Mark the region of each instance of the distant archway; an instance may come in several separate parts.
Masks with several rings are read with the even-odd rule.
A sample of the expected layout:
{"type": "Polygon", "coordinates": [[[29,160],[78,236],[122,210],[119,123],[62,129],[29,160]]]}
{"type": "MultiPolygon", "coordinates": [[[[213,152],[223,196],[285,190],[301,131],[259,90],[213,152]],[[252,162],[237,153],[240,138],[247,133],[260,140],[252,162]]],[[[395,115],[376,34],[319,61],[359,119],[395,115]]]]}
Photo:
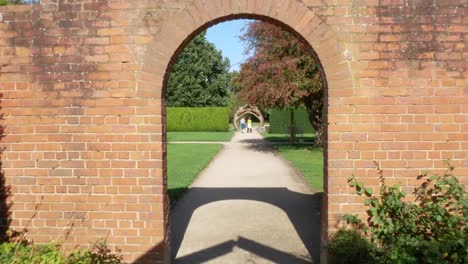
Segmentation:
{"type": "Polygon", "coordinates": [[[251,104],[246,104],[246,105],[239,107],[239,108],[236,112],[233,119],[233,123],[236,131],[237,130],[239,129],[238,124],[239,119],[244,115],[249,114],[253,115],[259,120],[260,124],[259,123],[259,128],[262,128],[264,125],[264,118],[261,112],[258,108],[258,107],[250,105],[251,104]]]}

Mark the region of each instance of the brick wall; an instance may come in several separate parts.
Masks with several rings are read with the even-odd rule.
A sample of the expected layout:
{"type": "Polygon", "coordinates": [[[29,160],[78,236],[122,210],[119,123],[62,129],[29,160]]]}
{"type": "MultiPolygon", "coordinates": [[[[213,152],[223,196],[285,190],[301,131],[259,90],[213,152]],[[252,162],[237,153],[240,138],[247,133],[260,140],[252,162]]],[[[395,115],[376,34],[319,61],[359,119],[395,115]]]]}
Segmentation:
{"type": "Polygon", "coordinates": [[[467,2],[462,0],[204,0],[151,1],[147,0],[43,0],[40,5],[28,6],[0,7],[0,79],[4,134],[1,143],[4,148],[1,158],[6,184],[13,194],[9,197],[12,229],[26,228],[34,241],[65,240],[66,245],[88,244],[106,236],[110,246],[121,248],[127,260],[164,260],[168,242],[168,211],[165,180],[164,86],[166,71],[190,37],[213,23],[241,17],[259,18],[282,25],[310,43],[322,65],[327,80],[328,122],[326,157],[327,189],[323,217],[324,230],[335,229],[343,212],[362,212],[360,201],[346,186],[347,177],[354,173],[371,187],[378,184],[373,162],[378,161],[391,182],[399,182],[408,190],[417,183],[415,176],[423,169],[444,169],[442,160],[450,158],[461,180],[468,184],[468,132],[468,118],[467,57],[467,2]]]}

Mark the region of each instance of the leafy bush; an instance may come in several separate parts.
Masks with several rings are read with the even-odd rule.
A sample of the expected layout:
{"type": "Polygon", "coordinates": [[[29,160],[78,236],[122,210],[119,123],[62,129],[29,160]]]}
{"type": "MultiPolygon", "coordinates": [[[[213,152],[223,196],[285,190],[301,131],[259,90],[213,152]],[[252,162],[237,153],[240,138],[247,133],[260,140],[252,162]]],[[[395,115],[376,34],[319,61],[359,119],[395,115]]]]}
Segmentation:
{"type": "Polygon", "coordinates": [[[226,107],[182,107],[167,107],[167,131],[206,131],[217,132],[228,131],[229,127],[229,121],[230,109],[226,107]]]}
{"type": "Polygon", "coordinates": [[[71,253],[66,263],[87,264],[118,264],[122,263],[122,257],[119,251],[116,253],[111,252],[104,240],[101,240],[94,244],[91,250],[79,251],[75,251],[71,253]]]}
{"type": "Polygon", "coordinates": [[[372,243],[355,230],[340,229],[332,236],[328,250],[330,254],[329,263],[340,264],[353,264],[357,263],[364,264],[368,264],[381,263],[384,254],[372,243]]]}
{"type": "Polygon", "coordinates": [[[51,243],[43,245],[37,245],[21,240],[22,241],[11,242],[7,242],[0,244],[0,263],[4,264],[8,264],[12,263],[17,264],[66,264],[117,264],[122,263],[122,257],[118,254],[112,253],[107,247],[104,241],[99,241],[93,246],[91,250],[76,250],[67,255],[61,249],[61,243],[51,243]]]}
{"type": "Polygon", "coordinates": [[[374,195],[372,189],[366,188],[362,182],[357,181],[354,176],[349,178],[349,186],[354,187],[359,195],[363,195],[367,197],[364,203],[368,208],[367,212],[368,216],[367,224],[361,221],[357,215],[345,215],[344,219],[371,240],[378,248],[382,249],[386,256],[375,263],[387,263],[385,259],[392,263],[468,263],[468,250],[466,246],[468,242],[468,236],[466,226],[466,222],[468,215],[467,205],[468,201],[464,187],[453,174],[453,167],[449,165],[447,171],[442,175],[429,175],[425,173],[417,178],[423,179],[422,185],[414,189],[414,202],[406,199],[406,194],[400,190],[399,185],[387,186],[379,168],[381,186],[379,195],[374,195]]]}

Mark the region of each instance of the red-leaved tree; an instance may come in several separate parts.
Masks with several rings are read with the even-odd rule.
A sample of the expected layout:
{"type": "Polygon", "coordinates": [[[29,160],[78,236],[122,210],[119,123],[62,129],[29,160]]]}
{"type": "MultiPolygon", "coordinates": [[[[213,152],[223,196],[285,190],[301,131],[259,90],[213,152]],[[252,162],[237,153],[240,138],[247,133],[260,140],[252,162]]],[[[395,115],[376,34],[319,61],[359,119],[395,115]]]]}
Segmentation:
{"type": "Polygon", "coordinates": [[[247,43],[246,54],[253,53],[242,65],[235,82],[240,89],[239,96],[250,103],[258,106],[263,109],[270,108],[291,109],[291,122],[290,127],[291,141],[294,142],[295,127],[294,122],[294,109],[303,105],[307,110],[310,122],[316,133],[316,145],[323,145],[323,121],[322,117],[323,101],[323,84],[318,65],[306,44],[299,40],[295,36],[279,27],[272,24],[259,21],[254,21],[247,26],[241,40],[247,43]]]}

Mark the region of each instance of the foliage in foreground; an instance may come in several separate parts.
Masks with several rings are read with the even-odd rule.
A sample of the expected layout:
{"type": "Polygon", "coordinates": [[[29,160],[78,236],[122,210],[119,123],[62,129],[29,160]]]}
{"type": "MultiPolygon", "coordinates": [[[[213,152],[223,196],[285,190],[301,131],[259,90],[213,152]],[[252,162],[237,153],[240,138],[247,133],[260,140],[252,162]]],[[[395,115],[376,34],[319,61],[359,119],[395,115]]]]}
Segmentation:
{"type": "Polygon", "coordinates": [[[353,264],[357,263],[364,264],[370,264],[379,263],[378,259],[381,254],[376,246],[363,236],[360,232],[353,230],[340,229],[331,239],[329,244],[328,249],[330,253],[330,263],[341,264],[353,264]]]}
{"type": "Polygon", "coordinates": [[[429,175],[425,173],[417,178],[424,180],[420,186],[414,189],[415,202],[407,201],[405,193],[401,191],[398,185],[388,186],[382,176],[382,172],[379,168],[381,186],[379,196],[373,194],[372,189],[367,188],[354,177],[350,177],[349,186],[355,188],[358,194],[366,196],[365,204],[368,208],[367,212],[368,216],[367,224],[360,220],[357,215],[345,215],[344,219],[355,228],[358,232],[350,230],[338,232],[331,240],[330,252],[336,263],[348,263],[343,260],[352,258],[348,252],[337,250],[337,244],[342,243],[349,236],[359,234],[361,238],[348,239],[349,247],[356,247],[356,241],[362,241],[366,236],[370,238],[369,244],[360,243],[363,247],[363,252],[372,252],[368,254],[362,254],[367,258],[360,261],[365,263],[468,263],[468,236],[466,226],[466,222],[468,215],[467,205],[468,201],[464,187],[453,174],[453,167],[449,165],[447,171],[442,175],[429,175]]]}
{"type": "Polygon", "coordinates": [[[11,264],[92,264],[116,264],[123,263],[121,255],[117,253],[117,254],[111,252],[104,241],[99,241],[89,250],[82,250],[78,249],[68,254],[63,251],[60,243],[51,243],[42,245],[38,245],[21,240],[19,241],[7,242],[0,244],[0,263],[11,264]]]}

